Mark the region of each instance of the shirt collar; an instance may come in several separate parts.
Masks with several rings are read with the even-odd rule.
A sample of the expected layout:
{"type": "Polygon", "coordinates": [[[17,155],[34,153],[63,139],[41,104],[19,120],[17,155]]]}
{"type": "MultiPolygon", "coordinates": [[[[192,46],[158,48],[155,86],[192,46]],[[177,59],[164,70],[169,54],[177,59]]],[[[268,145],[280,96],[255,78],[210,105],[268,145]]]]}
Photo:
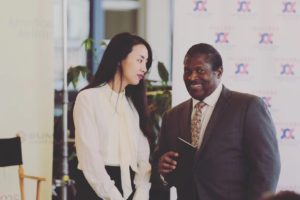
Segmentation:
{"type": "Polygon", "coordinates": [[[119,93],[115,92],[107,82],[103,87],[104,87],[107,94],[107,95],[111,97],[114,101],[118,99],[123,99],[125,96],[125,90],[124,90],[119,93]]]}
{"type": "MultiPolygon", "coordinates": [[[[219,84],[215,90],[208,96],[202,101],[204,102],[208,105],[214,107],[221,93],[223,84],[221,83],[219,83],[219,84]]],[[[192,97],[193,109],[194,107],[199,101],[200,100],[197,100],[193,98],[192,97]]]]}
{"type": "Polygon", "coordinates": [[[125,89],[124,89],[118,93],[119,92],[114,91],[111,86],[107,83],[105,85],[108,89],[108,90],[112,92],[116,95],[125,95],[125,89]]]}

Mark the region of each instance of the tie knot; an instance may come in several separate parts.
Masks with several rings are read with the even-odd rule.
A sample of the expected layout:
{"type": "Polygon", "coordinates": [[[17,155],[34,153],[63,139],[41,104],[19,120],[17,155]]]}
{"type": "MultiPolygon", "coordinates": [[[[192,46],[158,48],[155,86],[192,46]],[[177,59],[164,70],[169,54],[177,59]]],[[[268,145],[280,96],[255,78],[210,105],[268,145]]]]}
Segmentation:
{"type": "Polygon", "coordinates": [[[201,110],[206,104],[207,103],[201,101],[199,102],[195,105],[195,109],[197,110],[201,110]]]}

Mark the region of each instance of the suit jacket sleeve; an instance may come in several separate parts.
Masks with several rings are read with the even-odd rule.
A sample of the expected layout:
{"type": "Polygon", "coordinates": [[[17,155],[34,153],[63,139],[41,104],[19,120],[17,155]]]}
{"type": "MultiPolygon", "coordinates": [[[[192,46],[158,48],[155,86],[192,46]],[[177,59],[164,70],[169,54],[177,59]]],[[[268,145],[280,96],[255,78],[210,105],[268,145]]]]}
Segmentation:
{"type": "Polygon", "coordinates": [[[247,162],[249,169],[248,192],[248,196],[251,200],[260,198],[262,193],[268,191],[275,192],[279,176],[280,170],[280,161],[278,147],[274,125],[269,112],[264,102],[260,98],[256,97],[250,103],[247,112],[245,120],[244,133],[246,152],[247,162]]]}
{"type": "MultiPolygon", "coordinates": [[[[167,118],[168,112],[167,112],[163,115],[162,122],[162,123],[157,147],[154,152],[152,164],[152,171],[151,178],[152,186],[155,188],[159,188],[161,189],[165,187],[165,185],[162,180],[158,171],[158,163],[161,156],[168,151],[169,151],[169,149],[167,141],[167,134],[166,130],[167,122],[167,118]]],[[[170,186],[169,183],[168,181],[168,186],[170,186]]]]}

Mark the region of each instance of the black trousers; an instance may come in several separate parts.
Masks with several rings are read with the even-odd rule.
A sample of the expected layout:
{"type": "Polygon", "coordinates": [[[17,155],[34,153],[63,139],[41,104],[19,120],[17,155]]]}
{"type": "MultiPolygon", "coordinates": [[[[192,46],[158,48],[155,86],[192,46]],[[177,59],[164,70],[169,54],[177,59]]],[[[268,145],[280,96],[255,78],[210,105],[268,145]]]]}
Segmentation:
{"type": "MultiPolygon", "coordinates": [[[[77,170],[76,175],[74,178],[75,179],[76,195],[76,200],[103,200],[102,198],[98,197],[94,190],[92,188],[87,181],[82,171],[81,170],[77,170]]],[[[120,167],[110,166],[105,166],[105,168],[111,179],[115,181],[115,185],[123,196],[123,192],[121,182],[121,174],[120,167]]],[[[132,200],[135,191],[135,187],[133,182],[135,173],[134,172],[130,167],[130,169],[131,183],[133,192],[129,197],[127,200],[132,200]]]]}

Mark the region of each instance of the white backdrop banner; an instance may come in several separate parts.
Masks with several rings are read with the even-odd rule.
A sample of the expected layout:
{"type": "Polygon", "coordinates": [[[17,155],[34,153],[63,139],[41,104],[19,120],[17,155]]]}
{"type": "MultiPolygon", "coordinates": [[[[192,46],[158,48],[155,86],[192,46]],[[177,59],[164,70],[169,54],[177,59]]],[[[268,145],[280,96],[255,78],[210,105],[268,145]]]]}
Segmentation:
{"type": "Polygon", "coordinates": [[[300,97],[299,87],[300,83],[300,42],[299,38],[300,32],[300,0],[241,0],[229,1],[207,0],[175,0],[174,5],[174,26],[173,79],[173,106],[189,98],[183,80],[183,59],[186,52],[191,45],[202,42],[211,44],[218,49],[223,58],[224,66],[223,82],[228,88],[239,91],[252,93],[262,97],[271,111],[277,130],[277,135],[280,147],[282,169],[278,187],[278,191],[286,189],[300,191],[300,161],[299,157],[300,145],[300,97]]]}
{"type": "MultiPolygon", "coordinates": [[[[3,2],[0,8],[0,27],[1,31],[0,44],[0,88],[1,94],[0,113],[0,137],[5,138],[14,137],[18,132],[22,138],[23,161],[25,172],[31,175],[46,177],[46,181],[41,184],[41,199],[46,200],[51,200],[53,132],[53,109],[54,105],[53,72],[52,24],[53,14],[53,5],[52,1],[47,1],[32,0],[24,1],[12,0],[3,2]]],[[[19,184],[17,174],[17,167],[11,167],[7,168],[0,168],[0,200],[20,200],[19,184]]],[[[26,180],[25,187],[26,199],[35,199],[36,181],[26,180]]]]}

